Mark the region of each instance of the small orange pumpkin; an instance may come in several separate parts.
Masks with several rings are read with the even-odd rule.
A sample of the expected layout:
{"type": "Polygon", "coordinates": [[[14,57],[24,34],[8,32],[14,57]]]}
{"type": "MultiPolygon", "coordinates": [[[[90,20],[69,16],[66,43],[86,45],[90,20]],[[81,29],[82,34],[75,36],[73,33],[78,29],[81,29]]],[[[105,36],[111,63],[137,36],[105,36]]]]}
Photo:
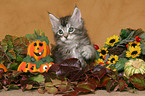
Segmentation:
{"type": "Polygon", "coordinates": [[[3,64],[0,64],[0,68],[4,69],[4,73],[5,71],[6,73],[7,69],[3,64]]]}
{"type": "Polygon", "coordinates": [[[45,57],[50,54],[50,52],[49,47],[45,41],[42,42],[39,40],[35,41],[34,41],[28,46],[28,50],[27,55],[31,56],[29,57],[34,57],[36,61],[38,61],[42,58],[45,57]]]}

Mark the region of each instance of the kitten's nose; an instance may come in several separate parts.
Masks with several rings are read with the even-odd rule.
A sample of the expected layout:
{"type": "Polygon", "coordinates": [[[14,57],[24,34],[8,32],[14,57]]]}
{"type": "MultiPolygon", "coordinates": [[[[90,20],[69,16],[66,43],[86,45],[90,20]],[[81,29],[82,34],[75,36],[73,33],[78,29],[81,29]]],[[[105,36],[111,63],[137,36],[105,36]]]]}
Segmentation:
{"type": "Polygon", "coordinates": [[[67,39],[68,36],[63,36],[67,39]]]}

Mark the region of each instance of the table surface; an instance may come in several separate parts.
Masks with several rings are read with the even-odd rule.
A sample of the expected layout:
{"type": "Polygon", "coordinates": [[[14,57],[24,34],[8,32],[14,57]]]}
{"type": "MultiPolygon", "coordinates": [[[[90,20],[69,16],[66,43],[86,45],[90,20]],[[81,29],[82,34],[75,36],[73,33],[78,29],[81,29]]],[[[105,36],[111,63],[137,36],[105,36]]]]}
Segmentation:
{"type": "MultiPolygon", "coordinates": [[[[20,89],[18,90],[9,90],[11,91],[0,90],[0,96],[54,96],[54,95],[50,94],[49,95],[46,91],[45,94],[41,94],[36,91],[38,90],[26,91],[22,92],[22,90],[20,89]]],[[[145,95],[145,91],[136,91],[135,93],[123,92],[125,91],[121,92],[117,91],[119,92],[110,92],[110,93],[105,90],[97,90],[94,94],[80,95],[83,96],[145,96],[144,93],[145,95]]],[[[55,96],[62,96],[58,94],[56,95],[55,96]]]]}

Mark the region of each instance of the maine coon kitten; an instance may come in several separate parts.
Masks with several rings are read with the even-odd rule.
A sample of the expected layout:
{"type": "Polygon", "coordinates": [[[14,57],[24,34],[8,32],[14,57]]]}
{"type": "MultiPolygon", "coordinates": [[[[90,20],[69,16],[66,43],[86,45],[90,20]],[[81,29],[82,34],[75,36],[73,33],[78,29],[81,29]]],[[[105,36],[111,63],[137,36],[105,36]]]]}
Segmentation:
{"type": "Polygon", "coordinates": [[[82,63],[82,67],[86,66],[85,65],[84,60],[87,61],[93,60],[95,57],[95,52],[96,52],[93,46],[92,46],[86,30],[84,26],[84,22],[81,16],[80,10],[76,7],[75,8],[73,13],[72,16],[67,16],[57,19],[53,14],[49,13],[50,20],[52,25],[52,29],[54,33],[54,37],[56,44],[56,45],[53,51],[52,50],[53,58],[55,63],[59,63],[65,59],[72,58],[79,58],[82,63]]]}

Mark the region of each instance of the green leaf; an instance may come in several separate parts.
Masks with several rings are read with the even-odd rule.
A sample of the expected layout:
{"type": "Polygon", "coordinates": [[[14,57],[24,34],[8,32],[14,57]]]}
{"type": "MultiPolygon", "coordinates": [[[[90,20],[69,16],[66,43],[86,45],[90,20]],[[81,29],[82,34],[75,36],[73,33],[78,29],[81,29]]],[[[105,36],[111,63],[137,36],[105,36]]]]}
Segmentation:
{"type": "Polygon", "coordinates": [[[6,46],[3,46],[3,51],[6,52],[8,48],[7,44],[6,46]]]}
{"type": "Polygon", "coordinates": [[[23,72],[17,71],[13,71],[12,73],[13,77],[17,77],[23,72]]]}
{"type": "Polygon", "coordinates": [[[16,57],[17,61],[23,61],[23,58],[21,57],[16,57]]]}
{"type": "Polygon", "coordinates": [[[139,37],[143,39],[145,39],[145,33],[144,33],[139,36],[139,37]]]}
{"type": "Polygon", "coordinates": [[[144,56],[145,54],[145,44],[143,43],[145,43],[144,41],[141,45],[141,50],[142,48],[141,52],[144,56]]]}
{"type": "Polygon", "coordinates": [[[13,48],[13,44],[12,41],[8,41],[7,43],[9,47],[9,49],[13,48]]]}
{"type": "Polygon", "coordinates": [[[127,37],[126,40],[130,40],[133,36],[135,32],[136,31],[132,31],[127,37]]]}
{"type": "Polygon", "coordinates": [[[100,54],[96,49],[96,60],[100,57],[99,54],[100,54]]]}
{"type": "Polygon", "coordinates": [[[17,85],[11,84],[10,85],[4,86],[3,87],[5,91],[7,91],[11,89],[19,89],[19,87],[17,85]]]}
{"type": "Polygon", "coordinates": [[[13,68],[17,70],[18,64],[13,62],[14,63],[12,63],[6,67],[9,69],[13,69],[13,68]]]}
{"type": "Polygon", "coordinates": [[[31,80],[39,82],[37,83],[44,82],[45,81],[44,76],[41,74],[35,76],[28,78],[31,80]]]}
{"type": "Polygon", "coordinates": [[[121,29],[121,31],[120,35],[121,39],[123,39],[127,38],[127,37],[130,33],[126,31],[128,30],[125,29],[121,29]]]}
{"type": "Polygon", "coordinates": [[[58,88],[60,92],[66,92],[64,91],[69,90],[68,85],[59,85],[58,88]]]}
{"type": "Polygon", "coordinates": [[[51,80],[53,84],[54,85],[61,85],[62,81],[57,79],[53,79],[51,80]]]}
{"type": "Polygon", "coordinates": [[[12,52],[7,52],[7,56],[11,58],[12,59],[16,59],[16,55],[14,51],[12,52]]]}
{"type": "Polygon", "coordinates": [[[119,80],[119,87],[120,91],[121,91],[128,86],[122,78],[119,80]]]}
{"type": "Polygon", "coordinates": [[[27,34],[25,35],[28,40],[32,40],[36,39],[36,36],[32,34],[27,34]]]}
{"type": "Polygon", "coordinates": [[[55,86],[51,83],[53,82],[46,82],[45,85],[46,87],[50,87],[55,86]]]}
{"type": "Polygon", "coordinates": [[[47,93],[51,94],[55,94],[59,91],[58,90],[56,87],[48,87],[47,89],[47,93]]]}
{"type": "Polygon", "coordinates": [[[134,87],[140,89],[141,90],[145,89],[145,73],[144,75],[140,74],[135,74],[131,76],[130,77],[129,79],[130,81],[133,85],[134,87]]]}
{"type": "Polygon", "coordinates": [[[125,58],[120,58],[118,62],[115,64],[115,69],[116,67],[117,71],[121,71],[124,70],[125,62],[129,61],[125,58]]]}
{"type": "Polygon", "coordinates": [[[111,90],[111,89],[115,82],[114,80],[109,80],[106,86],[106,89],[109,93],[111,90]]]}

